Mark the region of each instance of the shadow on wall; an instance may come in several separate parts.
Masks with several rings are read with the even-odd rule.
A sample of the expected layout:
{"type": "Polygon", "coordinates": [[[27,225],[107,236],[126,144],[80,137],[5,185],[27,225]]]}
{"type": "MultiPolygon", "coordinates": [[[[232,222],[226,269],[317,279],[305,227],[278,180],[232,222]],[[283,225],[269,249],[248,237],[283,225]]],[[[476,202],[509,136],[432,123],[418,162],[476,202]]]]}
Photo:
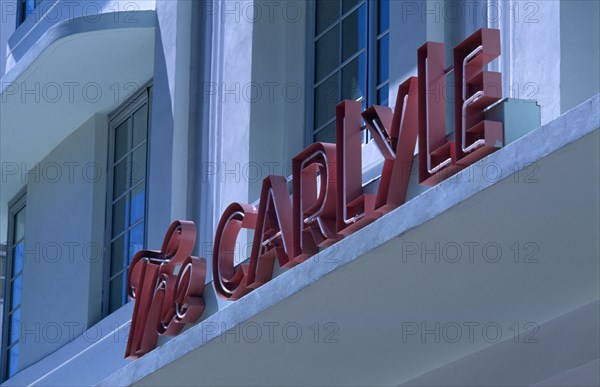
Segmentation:
{"type": "MultiPolygon", "coordinates": [[[[147,201],[148,216],[146,237],[148,241],[161,241],[164,233],[164,224],[170,224],[171,192],[171,171],[173,148],[173,140],[174,122],[168,72],[163,43],[160,23],[157,23],[155,42],[154,77],[150,95],[151,101],[151,115],[149,132],[148,181],[148,197],[147,201]]],[[[160,246],[148,246],[153,249],[160,246]]]]}

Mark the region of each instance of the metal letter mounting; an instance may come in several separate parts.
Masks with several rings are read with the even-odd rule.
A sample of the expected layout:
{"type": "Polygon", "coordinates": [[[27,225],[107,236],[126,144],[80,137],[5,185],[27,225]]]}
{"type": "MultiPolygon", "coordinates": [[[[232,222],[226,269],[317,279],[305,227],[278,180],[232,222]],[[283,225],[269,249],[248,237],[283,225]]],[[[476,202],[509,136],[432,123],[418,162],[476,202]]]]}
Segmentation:
{"type": "Polygon", "coordinates": [[[196,229],[193,222],[185,221],[174,221],[165,236],[161,251],[141,250],[136,253],[128,270],[128,296],[135,301],[131,325],[125,354],[125,358],[137,358],[154,349],[159,335],[178,335],[185,324],[197,321],[205,309],[203,294],[206,272],[206,263],[205,259],[190,256],[195,243],[196,229]],[[178,275],[174,272],[179,267],[178,275]]]}

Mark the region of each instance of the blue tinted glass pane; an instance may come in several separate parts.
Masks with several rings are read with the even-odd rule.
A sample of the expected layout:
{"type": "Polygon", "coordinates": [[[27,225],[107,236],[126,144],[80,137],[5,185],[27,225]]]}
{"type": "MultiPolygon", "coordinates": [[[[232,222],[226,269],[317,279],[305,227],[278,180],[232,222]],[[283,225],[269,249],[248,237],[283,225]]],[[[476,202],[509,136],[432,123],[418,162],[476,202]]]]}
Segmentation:
{"type": "Polygon", "coordinates": [[[343,38],[342,53],[342,62],[349,58],[361,49],[365,48],[366,40],[366,5],[364,4],[343,20],[342,25],[342,34],[343,38]]]}
{"type": "Polygon", "coordinates": [[[315,15],[316,19],[316,31],[315,35],[318,35],[322,32],[329,26],[335,22],[339,18],[340,14],[340,0],[317,0],[316,3],[315,15]]]}
{"type": "Polygon", "coordinates": [[[335,117],[335,107],[339,101],[338,93],[339,93],[338,73],[337,72],[316,88],[315,93],[315,129],[326,123],[331,118],[335,117]]]}
{"type": "Polygon", "coordinates": [[[127,277],[127,272],[124,272],[110,281],[109,309],[111,313],[122,306],[124,304],[125,292],[125,286],[124,282],[127,277]]]}
{"type": "Polygon", "coordinates": [[[389,74],[389,34],[387,34],[378,41],[378,66],[377,83],[380,84],[388,80],[389,74]]]}
{"type": "Polygon", "coordinates": [[[140,182],[145,178],[146,174],[146,146],[141,146],[134,151],[133,154],[131,166],[131,179],[130,186],[134,186],[140,182]]]}
{"type": "Polygon", "coordinates": [[[22,285],[22,281],[23,275],[19,275],[13,280],[12,284],[11,303],[11,309],[15,308],[16,306],[20,305],[21,301],[22,285]]]}
{"type": "Polygon", "coordinates": [[[379,0],[378,5],[378,34],[381,34],[389,28],[389,0],[379,0]]]}
{"type": "Polygon", "coordinates": [[[114,160],[115,162],[121,159],[127,152],[130,148],[130,123],[131,119],[128,119],[116,128],[115,133],[114,156],[114,160]]]}
{"type": "Polygon", "coordinates": [[[140,184],[133,189],[131,193],[131,219],[130,223],[133,224],[144,216],[145,208],[145,188],[144,184],[140,184]]]}
{"type": "Polygon", "coordinates": [[[36,3],[35,5],[35,0],[25,0],[25,9],[26,7],[25,13],[26,17],[30,15],[33,11],[35,9],[36,3]]]}
{"type": "Polygon", "coordinates": [[[118,201],[113,205],[112,222],[112,231],[113,237],[117,236],[127,228],[128,224],[129,207],[128,202],[128,195],[126,195],[118,201]]]}
{"type": "Polygon", "coordinates": [[[124,260],[127,254],[125,241],[126,235],[125,235],[115,240],[111,245],[111,265],[110,272],[111,277],[117,273],[124,269],[124,260]]]}
{"type": "Polygon", "coordinates": [[[20,308],[19,308],[12,313],[9,318],[10,318],[10,335],[9,344],[11,344],[19,340],[20,338],[20,308]]]}
{"type": "Polygon", "coordinates": [[[335,121],[334,121],[315,134],[315,137],[314,141],[316,142],[320,142],[335,143],[336,138],[335,127],[335,121]]]}
{"type": "Polygon", "coordinates": [[[19,273],[23,270],[24,248],[25,241],[21,241],[20,243],[16,245],[13,249],[13,260],[12,277],[19,273]]]}
{"type": "Polygon", "coordinates": [[[135,147],[146,139],[147,134],[148,120],[148,105],[144,104],[141,108],[136,111],[133,116],[133,142],[132,146],[135,147]]]}
{"type": "Polygon", "coordinates": [[[8,364],[8,376],[11,377],[18,372],[18,367],[19,345],[20,344],[15,345],[9,349],[8,364]]]}
{"type": "Polygon", "coordinates": [[[13,242],[18,242],[22,239],[24,238],[25,233],[26,211],[26,207],[23,207],[14,217],[14,237],[13,242]]]}
{"type": "Polygon", "coordinates": [[[366,80],[367,76],[366,71],[366,56],[364,52],[345,66],[342,71],[342,99],[346,99],[357,100],[362,97],[366,101],[366,80]]]}
{"type": "Polygon", "coordinates": [[[129,251],[130,249],[128,265],[130,263],[133,257],[137,251],[143,249],[144,237],[144,222],[143,222],[133,228],[130,232],[129,243],[129,251]]]}
{"type": "Polygon", "coordinates": [[[382,86],[377,92],[377,104],[380,105],[388,105],[389,101],[389,88],[387,83],[386,85],[382,86]]]}
{"type": "Polygon", "coordinates": [[[315,82],[319,81],[325,76],[336,68],[339,64],[339,28],[337,25],[316,41],[315,50],[315,82]]]}
{"type": "MultiPolygon", "coordinates": [[[[5,259],[0,258],[0,275],[4,275],[6,272],[6,263],[7,263],[5,259]]],[[[0,278],[0,299],[4,299],[5,279],[6,278],[0,278]]]]}
{"type": "Polygon", "coordinates": [[[120,196],[125,192],[128,187],[127,184],[128,180],[127,178],[129,162],[129,157],[124,159],[115,166],[113,170],[113,200],[120,196]]]}
{"type": "Polygon", "coordinates": [[[358,3],[358,0],[342,0],[342,14],[344,14],[347,12],[358,3]]]}

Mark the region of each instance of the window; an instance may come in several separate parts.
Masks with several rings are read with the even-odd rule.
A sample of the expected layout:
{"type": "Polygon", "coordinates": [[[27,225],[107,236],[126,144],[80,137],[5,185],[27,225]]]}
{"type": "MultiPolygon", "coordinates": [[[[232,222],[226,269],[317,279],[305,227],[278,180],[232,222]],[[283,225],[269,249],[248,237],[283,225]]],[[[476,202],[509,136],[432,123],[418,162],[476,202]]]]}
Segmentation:
{"type": "Polygon", "coordinates": [[[377,29],[376,43],[377,47],[376,52],[377,60],[376,91],[376,104],[384,105],[388,105],[389,87],[389,0],[383,0],[378,2],[377,13],[377,29]]]}
{"type": "Polygon", "coordinates": [[[313,56],[314,60],[313,75],[312,109],[313,117],[311,128],[314,141],[335,142],[335,106],[343,99],[362,100],[363,109],[372,104],[388,104],[389,35],[389,0],[316,0],[314,10],[313,56]]]}
{"type": "Polygon", "coordinates": [[[41,2],[43,0],[18,0],[17,26],[21,25],[26,19],[34,10],[41,2]]]}
{"type": "Polygon", "coordinates": [[[146,183],[148,121],[149,113],[148,91],[145,92],[119,111],[110,121],[109,162],[109,187],[107,201],[106,253],[105,280],[103,310],[105,314],[110,314],[127,302],[126,287],[128,267],[135,252],[145,247],[146,194],[147,190],[146,183]]]}
{"type": "MultiPolygon", "coordinates": [[[[6,244],[0,243],[0,309],[3,310],[5,289],[6,271],[7,247],[6,244]]],[[[0,313],[0,318],[2,316],[0,313]]]]}
{"type": "Polygon", "coordinates": [[[21,300],[23,281],[23,274],[25,246],[26,196],[23,191],[9,204],[8,223],[8,236],[7,240],[8,256],[5,274],[6,281],[5,286],[5,298],[3,319],[2,354],[2,380],[12,377],[19,369],[19,350],[21,335],[21,300]]]}

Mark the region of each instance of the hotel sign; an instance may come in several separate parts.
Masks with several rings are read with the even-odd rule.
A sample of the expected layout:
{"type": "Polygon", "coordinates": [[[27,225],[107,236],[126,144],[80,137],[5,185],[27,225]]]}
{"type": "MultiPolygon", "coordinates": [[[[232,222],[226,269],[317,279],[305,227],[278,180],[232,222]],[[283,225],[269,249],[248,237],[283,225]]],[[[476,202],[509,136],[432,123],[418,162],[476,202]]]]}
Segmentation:
{"type": "MultiPolygon", "coordinates": [[[[503,143],[503,123],[484,119],[484,109],[501,98],[501,73],[485,71],[485,66],[500,55],[500,31],[493,29],[480,29],[454,48],[454,66],[455,134],[453,140],[448,140],[446,134],[446,101],[441,95],[446,88],[445,47],[443,43],[427,43],[418,49],[418,77],[411,77],[399,86],[394,111],[386,106],[372,106],[362,112],[360,102],[345,100],[336,106],[336,143],[313,143],[292,159],[293,179],[293,200],[289,196],[286,178],[282,176],[268,176],[263,182],[259,207],[244,203],[231,203],[222,214],[216,231],[213,258],[213,281],[217,295],[228,300],[236,300],[271,280],[274,262],[287,269],[299,264],[317,253],[319,249],[333,244],[401,205],[405,202],[416,142],[418,137],[419,184],[432,186],[501,147],[503,143]],[[374,194],[365,194],[362,187],[361,164],[361,139],[363,121],[385,159],[378,191],[374,194]],[[234,247],[241,228],[255,230],[249,264],[234,265],[234,247]]],[[[194,222],[176,221],[170,226],[160,251],[142,250],[135,255],[128,271],[128,295],[135,303],[125,358],[138,358],[155,348],[159,335],[178,335],[186,324],[198,321],[204,310],[203,292],[207,268],[205,259],[191,256],[196,236],[194,222]]]]}

